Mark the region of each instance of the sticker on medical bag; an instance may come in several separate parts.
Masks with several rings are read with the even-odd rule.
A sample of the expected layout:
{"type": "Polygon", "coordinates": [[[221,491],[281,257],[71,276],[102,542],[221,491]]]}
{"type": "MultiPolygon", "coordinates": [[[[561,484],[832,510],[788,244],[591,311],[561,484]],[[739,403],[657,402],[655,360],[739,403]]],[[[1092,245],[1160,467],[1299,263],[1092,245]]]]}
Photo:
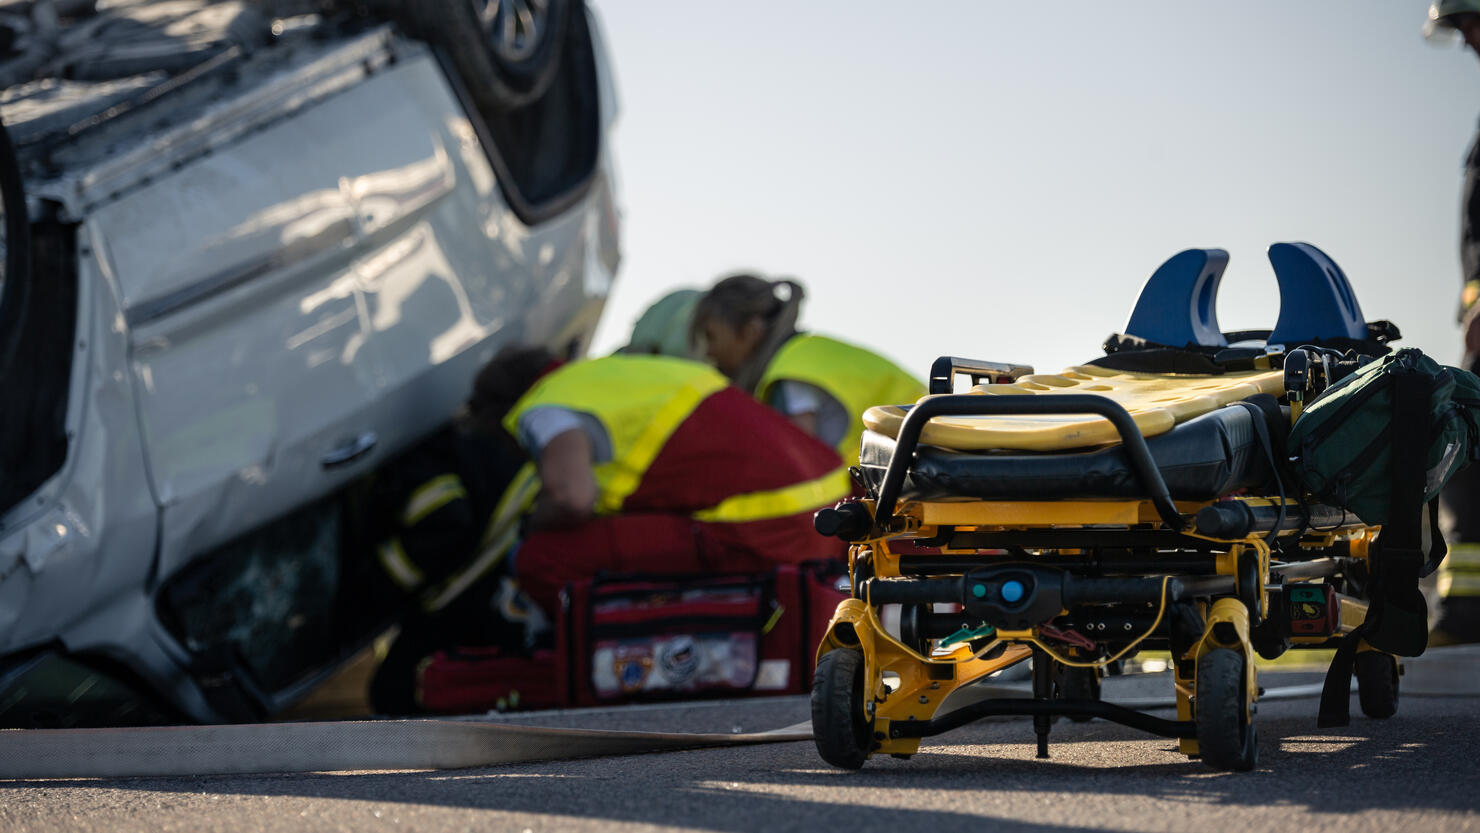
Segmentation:
{"type": "Polygon", "coordinates": [[[741,690],[750,688],[757,679],[758,643],[754,633],[663,634],[649,637],[599,641],[594,645],[592,656],[592,685],[599,698],[646,694],[692,693],[714,690],[741,690]]]}

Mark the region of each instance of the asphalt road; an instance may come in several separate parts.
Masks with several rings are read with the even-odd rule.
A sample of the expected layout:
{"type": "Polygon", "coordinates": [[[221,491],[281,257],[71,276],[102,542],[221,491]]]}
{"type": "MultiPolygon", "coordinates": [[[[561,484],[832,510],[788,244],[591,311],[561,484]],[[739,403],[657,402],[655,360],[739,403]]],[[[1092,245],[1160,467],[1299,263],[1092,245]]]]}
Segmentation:
{"type": "MultiPolygon", "coordinates": [[[[838,771],[822,763],[809,742],[434,772],[371,772],[71,781],[0,782],[0,831],[39,831],[499,831],[692,830],[715,831],[927,830],[1018,831],[1418,831],[1480,831],[1480,718],[1475,697],[1406,697],[1392,720],[1373,721],[1356,714],[1349,728],[1316,729],[1314,699],[1261,703],[1261,762],[1253,773],[1220,773],[1176,753],[1174,743],[1100,721],[1080,725],[1061,720],[1054,727],[1051,760],[1035,760],[1031,722],[1020,718],[981,722],[928,741],[913,759],[873,759],[859,772],[838,771]]],[[[505,718],[528,725],[724,732],[775,729],[808,719],[804,697],[717,704],[505,718]]],[[[1266,673],[1261,682],[1270,687],[1311,680],[1310,674],[1266,673]]]]}

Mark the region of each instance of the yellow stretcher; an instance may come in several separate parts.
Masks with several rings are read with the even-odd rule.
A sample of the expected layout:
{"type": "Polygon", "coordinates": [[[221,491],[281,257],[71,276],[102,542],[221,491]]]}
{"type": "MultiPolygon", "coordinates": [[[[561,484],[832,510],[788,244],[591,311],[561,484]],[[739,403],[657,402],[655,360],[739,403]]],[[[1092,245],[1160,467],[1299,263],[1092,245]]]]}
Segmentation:
{"type": "MultiPolygon", "coordinates": [[[[971,395],[1015,395],[1088,393],[1108,398],[1124,407],[1144,438],[1163,434],[1180,423],[1259,393],[1283,395],[1283,373],[1273,370],[1253,371],[1206,377],[1125,372],[1087,365],[1072,367],[1059,374],[1025,374],[1009,382],[973,386],[971,395]]],[[[1119,437],[1112,424],[1102,417],[1060,414],[1041,414],[1018,416],[958,416],[933,419],[924,429],[921,442],[962,451],[997,449],[1054,451],[1119,442],[1119,437]]],[[[864,412],[863,421],[867,429],[895,438],[906,415],[905,407],[881,404],[864,412]]]]}
{"type": "Polygon", "coordinates": [[[837,609],[818,651],[812,705],[814,736],[821,756],[833,765],[857,769],[873,754],[911,755],[926,738],[988,715],[1032,715],[1040,757],[1046,757],[1052,718],[1108,719],[1178,740],[1182,751],[1219,769],[1248,770],[1257,764],[1255,656],[1274,658],[1288,649],[1340,645],[1354,650],[1363,712],[1377,718],[1395,713],[1398,687],[1397,659],[1358,640],[1343,640],[1367,619],[1369,562],[1379,528],[1338,507],[1319,505],[1284,487],[1282,440],[1303,405],[1334,381],[1332,357],[1352,349],[1378,356],[1397,331],[1386,322],[1364,323],[1345,277],[1323,252],[1304,243],[1280,243],[1268,250],[1281,288],[1282,308],[1273,331],[1220,333],[1212,308],[1226,252],[1188,249],[1167,261],[1147,283],[1124,335],[1111,336],[1106,358],[1056,374],[1036,374],[1031,367],[942,357],[931,370],[929,395],[910,405],[884,404],[867,410],[857,474],[866,495],[816,514],[817,531],[849,541],[852,594],[837,609]],[[1171,720],[1100,700],[1100,681],[1126,658],[1143,649],[1169,651],[1178,713],[1171,720]],[[1031,657],[1032,698],[951,697],[966,686],[1031,657]],[[898,611],[898,627],[884,625],[886,608],[898,611]],[[954,393],[959,376],[970,377],[970,392],[954,393]]]}
{"type": "MultiPolygon", "coordinates": [[[[1289,408],[1222,407],[1256,393],[1288,395],[1283,372],[1270,369],[1266,368],[1214,377],[1123,373],[1085,366],[1054,376],[1032,375],[1021,367],[965,394],[934,393],[911,406],[871,409],[858,471],[869,496],[818,513],[817,530],[849,540],[853,597],[840,604],[820,647],[813,696],[814,734],[821,756],[838,767],[859,767],[872,754],[912,755],[923,739],[989,714],[1033,715],[1041,757],[1046,757],[1051,717],[1103,718],[1179,739],[1182,751],[1217,768],[1243,770],[1256,765],[1256,655],[1274,657],[1291,647],[1321,647],[1360,625],[1367,611],[1350,577],[1361,572],[1376,530],[1342,509],[1312,505],[1263,489],[1273,470],[1253,422],[1289,420],[1289,408]],[[1099,700],[1100,679],[1142,648],[1171,651],[1178,717],[1166,719],[1099,700]],[[1031,656],[1034,698],[981,700],[944,713],[939,710],[955,691],[1031,656]],[[898,630],[883,626],[885,606],[900,609],[898,630]],[[1198,456],[1214,447],[1218,466],[1198,456]]],[[[1364,650],[1356,666],[1366,713],[1383,718],[1395,711],[1397,666],[1391,655],[1364,650]]],[[[1003,366],[953,361],[949,376],[1003,366]]]]}
{"type": "MultiPolygon", "coordinates": [[[[911,756],[926,738],[988,715],[1033,715],[1040,758],[1046,758],[1053,716],[1107,719],[1179,740],[1182,751],[1221,769],[1250,769],[1258,760],[1255,655],[1272,658],[1291,648],[1327,647],[1363,623],[1369,607],[1362,595],[1371,544],[1379,530],[1338,507],[1311,505],[1284,491],[1268,435],[1279,434],[1328,380],[1285,372],[1279,349],[1269,348],[1227,374],[1143,373],[1087,364],[1056,374],[1036,374],[1028,367],[942,358],[932,372],[932,394],[913,404],[869,408],[857,472],[867,496],[817,513],[817,531],[849,541],[852,597],[841,603],[818,650],[812,710],[818,753],[834,765],[856,768],[873,755],[911,756]],[[1178,718],[1167,719],[1100,701],[1100,680],[1140,649],[1171,651],[1178,718]],[[943,711],[955,691],[1032,657],[1033,698],[988,698],[943,711]],[[950,392],[960,373],[977,383],[965,395],[950,392]],[[897,605],[899,625],[887,630],[883,610],[897,605]]],[[[1366,714],[1382,719],[1397,711],[1397,660],[1362,643],[1354,665],[1366,714]]]]}

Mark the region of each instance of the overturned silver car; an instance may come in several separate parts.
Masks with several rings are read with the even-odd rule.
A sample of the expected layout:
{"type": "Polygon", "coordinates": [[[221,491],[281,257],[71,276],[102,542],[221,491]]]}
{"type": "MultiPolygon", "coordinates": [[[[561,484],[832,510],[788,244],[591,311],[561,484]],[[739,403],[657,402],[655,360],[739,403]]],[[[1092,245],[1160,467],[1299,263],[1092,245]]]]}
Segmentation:
{"type": "Polygon", "coordinates": [[[354,524],[356,486],[387,459],[445,423],[467,394],[476,369],[506,342],[539,343],[573,356],[585,352],[616,271],[618,224],[607,143],[615,103],[599,29],[580,0],[404,0],[255,2],[38,0],[0,4],[0,119],[0,176],[5,250],[0,290],[0,727],[260,720],[292,704],[386,626],[394,612],[367,607],[356,589],[374,567],[354,524]]]}

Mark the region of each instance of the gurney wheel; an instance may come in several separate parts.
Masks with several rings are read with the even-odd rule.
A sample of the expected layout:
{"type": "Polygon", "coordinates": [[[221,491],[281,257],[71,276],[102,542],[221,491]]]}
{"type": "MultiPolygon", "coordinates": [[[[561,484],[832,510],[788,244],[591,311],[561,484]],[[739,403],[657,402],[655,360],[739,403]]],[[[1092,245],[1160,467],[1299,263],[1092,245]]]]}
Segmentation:
{"type": "MultiPolygon", "coordinates": [[[[1100,677],[1096,668],[1060,667],[1056,684],[1059,698],[1070,700],[1090,700],[1097,701],[1101,699],[1101,688],[1100,677]]],[[[1071,715],[1070,720],[1074,722],[1089,722],[1094,718],[1086,715],[1071,715]]]]}
{"type": "Polygon", "coordinates": [[[830,764],[847,769],[860,769],[873,747],[872,722],[864,713],[864,658],[861,650],[846,648],[825,653],[818,661],[811,696],[811,709],[814,740],[820,756],[830,764]]]}
{"type": "Polygon", "coordinates": [[[1257,763],[1257,737],[1255,727],[1248,718],[1245,701],[1244,657],[1234,651],[1220,648],[1211,650],[1198,660],[1194,706],[1196,733],[1200,754],[1204,761],[1216,769],[1242,771],[1252,770],[1257,763]]]}
{"type": "Polygon", "coordinates": [[[1356,654],[1354,668],[1359,688],[1359,699],[1362,712],[1369,717],[1380,719],[1391,717],[1396,713],[1399,696],[1399,676],[1396,658],[1388,654],[1377,651],[1367,651],[1356,654]]]}

